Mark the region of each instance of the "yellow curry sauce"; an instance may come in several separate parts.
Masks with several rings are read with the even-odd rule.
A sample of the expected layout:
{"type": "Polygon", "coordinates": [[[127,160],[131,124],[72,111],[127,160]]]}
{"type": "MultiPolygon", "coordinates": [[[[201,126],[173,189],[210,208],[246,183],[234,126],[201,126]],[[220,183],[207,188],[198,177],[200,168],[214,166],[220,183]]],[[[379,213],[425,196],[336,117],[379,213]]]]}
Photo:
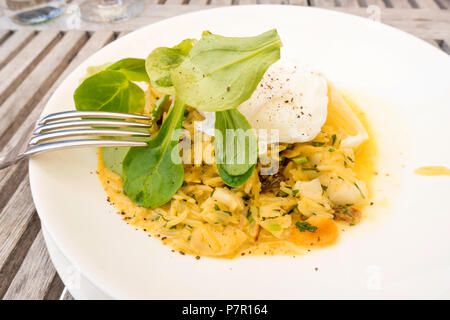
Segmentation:
{"type": "Polygon", "coordinates": [[[423,167],[417,168],[414,172],[417,174],[427,176],[450,175],[450,169],[444,166],[425,166],[423,167]]]}

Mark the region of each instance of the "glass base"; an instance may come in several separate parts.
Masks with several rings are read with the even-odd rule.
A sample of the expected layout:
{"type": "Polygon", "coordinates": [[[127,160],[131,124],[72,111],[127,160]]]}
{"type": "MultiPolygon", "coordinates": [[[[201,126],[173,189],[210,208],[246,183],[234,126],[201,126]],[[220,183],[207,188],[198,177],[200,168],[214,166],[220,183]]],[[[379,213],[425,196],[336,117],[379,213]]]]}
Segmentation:
{"type": "Polygon", "coordinates": [[[100,23],[104,23],[121,21],[129,19],[139,14],[143,11],[144,7],[144,1],[140,0],[134,0],[108,1],[96,1],[88,0],[80,4],[81,19],[88,21],[100,23]]]}
{"type": "Polygon", "coordinates": [[[20,24],[31,25],[43,23],[52,19],[58,16],[64,12],[64,7],[43,6],[45,7],[41,7],[24,10],[17,13],[11,15],[10,17],[13,22],[20,24]]]}

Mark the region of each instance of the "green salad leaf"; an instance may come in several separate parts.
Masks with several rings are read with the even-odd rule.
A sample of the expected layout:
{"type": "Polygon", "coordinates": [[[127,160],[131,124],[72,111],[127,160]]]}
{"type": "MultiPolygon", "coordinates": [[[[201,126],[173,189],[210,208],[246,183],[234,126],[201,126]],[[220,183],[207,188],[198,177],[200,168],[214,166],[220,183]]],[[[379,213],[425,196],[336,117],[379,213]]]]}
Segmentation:
{"type": "MultiPolygon", "coordinates": [[[[130,148],[131,147],[102,147],[102,155],[103,161],[105,166],[114,172],[122,176],[123,174],[122,169],[123,161],[130,148]]],[[[138,137],[140,136],[134,137],[127,136],[125,137],[118,136],[116,137],[109,137],[109,139],[128,140],[141,141],[145,141],[149,139],[146,137],[138,137]]],[[[148,132],[148,129],[144,128],[134,128],[133,131],[148,132]]]]}
{"type": "Polygon", "coordinates": [[[184,114],[185,104],[178,98],[174,104],[168,116],[161,126],[157,136],[149,141],[147,147],[131,147],[126,156],[123,162],[123,182],[125,194],[135,203],[144,207],[157,207],[168,202],[181,186],[183,181],[184,170],[179,153],[173,150],[178,147],[178,137],[174,137],[175,130],[180,128],[184,114]]]}
{"type": "Polygon", "coordinates": [[[83,80],[99,72],[106,70],[112,63],[107,63],[97,66],[89,66],[86,71],[87,75],[81,80],[83,80]]]}
{"type": "Polygon", "coordinates": [[[135,84],[127,79],[127,78],[122,72],[105,70],[97,73],[84,80],[76,90],[74,94],[75,105],[77,110],[91,110],[133,113],[141,112],[145,105],[145,100],[144,91],[135,84]]]}
{"type": "Polygon", "coordinates": [[[216,161],[227,174],[231,176],[239,176],[248,172],[250,168],[256,164],[257,160],[257,138],[251,126],[244,116],[236,109],[231,109],[224,111],[216,112],[215,126],[216,132],[216,137],[214,141],[214,145],[216,161]],[[221,138],[218,138],[219,134],[221,138]]]}
{"type": "Polygon", "coordinates": [[[149,77],[151,85],[156,89],[162,92],[170,95],[175,94],[175,89],[174,89],[171,77],[171,71],[177,67],[187,58],[189,53],[196,42],[196,39],[186,39],[176,46],[171,48],[165,47],[159,47],[153,50],[147,58],[145,63],[145,67],[149,77]]]}
{"type": "Polygon", "coordinates": [[[251,166],[249,170],[243,174],[235,176],[228,174],[220,164],[217,164],[218,171],[220,176],[225,183],[227,185],[233,188],[238,187],[245,183],[252,175],[256,166],[256,165],[251,166]]]}
{"type": "MultiPolygon", "coordinates": [[[[186,104],[203,111],[220,111],[235,108],[245,101],[249,99],[268,67],[280,58],[280,49],[282,44],[276,30],[271,30],[254,37],[225,37],[208,33],[204,33],[201,40],[197,42],[190,52],[188,57],[180,55],[176,56],[165,54],[165,59],[172,57],[174,63],[164,70],[171,72],[165,74],[166,83],[174,86],[176,93],[186,104]]],[[[159,58],[158,63],[165,60],[159,58]]],[[[152,74],[148,74],[152,81],[152,74]]]]}
{"type": "Polygon", "coordinates": [[[170,106],[170,96],[168,95],[164,95],[163,97],[159,98],[156,102],[154,107],[152,110],[151,115],[151,119],[153,123],[156,123],[161,117],[164,111],[168,110],[170,106]]]}
{"type": "Polygon", "coordinates": [[[106,70],[113,70],[122,72],[126,76],[128,80],[133,81],[139,81],[148,82],[150,81],[145,67],[145,59],[131,58],[125,58],[107,66],[106,70]]]}
{"type": "Polygon", "coordinates": [[[119,174],[121,177],[123,173],[122,168],[123,160],[128,152],[130,148],[131,147],[104,147],[106,148],[102,148],[102,156],[104,164],[107,168],[118,174],[119,174]]]}

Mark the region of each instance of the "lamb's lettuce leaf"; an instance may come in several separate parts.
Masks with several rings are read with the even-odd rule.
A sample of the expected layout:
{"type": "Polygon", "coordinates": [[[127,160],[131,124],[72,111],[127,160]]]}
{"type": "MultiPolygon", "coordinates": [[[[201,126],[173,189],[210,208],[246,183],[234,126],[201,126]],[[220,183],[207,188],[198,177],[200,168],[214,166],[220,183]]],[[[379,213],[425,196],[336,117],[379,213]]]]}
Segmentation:
{"type": "Polygon", "coordinates": [[[126,58],[118,61],[108,66],[105,70],[112,70],[121,72],[126,76],[128,80],[132,81],[136,81],[149,82],[149,78],[145,66],[145,60],[136,58],[126,58]]]}
{"type": "Polygon", "coordinates": [[[149,77],[151,85],[157,90],[170,95],[176,94],[174,89],[171,77],[171,70],[179,66],[187,57],[192,48],[197,41],[194,39],[186,39],[176,46],[171,48],[167,47],[159,47],[153,50],[147,58],[145,63],[145,67],[149,77]]]}
{"type": "Polygon", "coordinates": [[[230,176],[238,176],[248,172],[249,169],[257,163],[257,138],[251,126],[244,116],[236,109],[231,109],[224,111],[216,112],[215,125],[216,133],[214,143],[215,155],[217,164],[221,164],[221,166],[230,176]]]}
{"type": "Polygon", "coordinates": [[[123,162],[123,182],[125,194],[135,203],[141,206],[154,208],[164,204],[169,201],[181,186],[183,181],[184,173],[184,169],[179,154],[175,148],[178,148],[178,137],[174,137],[175,130],[180,128],[184,116],[185,104],[178,98],[174,104],[168,116],[161,126],[157,136],[149,141],[147,147],[131,147],[126,156],[123,162]]]}
{"type": "Polygon", "coordinates": [[[137,113],[142,111],[145,105],[145,100],[144,91],[135,84],[127,79],[126,75],[119,71],[113,71],[105,70],[97,73],[84,80],[75,91],[74,96],[75,105],[77,110],[85,110],[106,111],[130,113],[137,113]]]}
{"type": "MultiPolygon", "coordinates": [[[[173,84],[172,93],[176,93],[186,104],[203,111],[220,111],[235,108],[245,101],[249,99],[268,67],[280,58],[280,49],[282,44],[276,30],[271,30],[254,37],[225,37],[205,32],[189,53],[188,57],[174,59],[175,63],[170,67],[179,64],[176,68],[170,68],[170,75],[166,75],[165,79],[171,79],[167,83],[173,84]]],[[[166,54],[166,58],[172,56],[166,54]]]]}

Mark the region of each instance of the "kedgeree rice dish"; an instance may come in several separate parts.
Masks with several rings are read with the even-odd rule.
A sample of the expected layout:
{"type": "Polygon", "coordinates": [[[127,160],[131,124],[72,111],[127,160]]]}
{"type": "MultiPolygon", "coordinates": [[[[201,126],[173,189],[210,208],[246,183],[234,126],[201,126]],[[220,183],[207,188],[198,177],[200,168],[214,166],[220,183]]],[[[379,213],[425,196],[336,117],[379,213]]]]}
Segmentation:
{"type": "Polygon", "coordinates": [[[152,123],[147,147],[130,147],[104,148],[99,152],[98,175],[109,200],[126,223],[143,230],[177,251],[198,257],[233,258],[249,255],[297,255],[312,249],[335,244],[342,229],[358,224],[364,218],[365,208],[372,204],[371,180],[376,170],[376,144],[364,114],[323,75],[280,59],[281,41],[275,29],[254,37],[230,38],[204,32],[200,40],[188,39],[171,48],[161,47],[152,51],[146,59],[128,58],[88,69],[88,75],[75,91],[74,100],[78,110],[94,110],[138,113],[150,116],[152,123]]]}

